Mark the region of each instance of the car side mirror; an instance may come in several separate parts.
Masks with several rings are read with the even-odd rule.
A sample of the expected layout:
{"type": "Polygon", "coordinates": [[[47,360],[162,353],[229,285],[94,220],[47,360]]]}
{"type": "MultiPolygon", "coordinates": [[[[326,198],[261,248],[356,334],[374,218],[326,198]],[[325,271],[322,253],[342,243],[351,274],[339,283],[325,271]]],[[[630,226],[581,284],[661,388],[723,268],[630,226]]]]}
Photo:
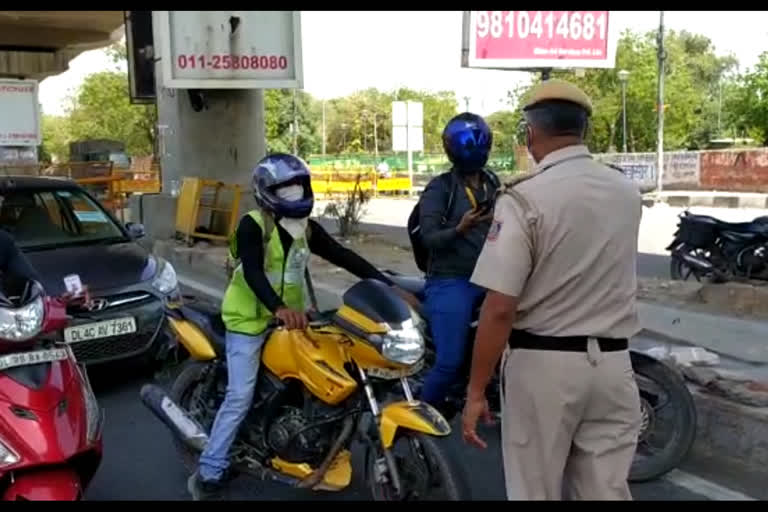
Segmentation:
{"type": "Polygon", "coordinates": [[[138,223],[128,222],[126,225],[127,230],[132,239],[138,239],[143,238],[146,234],[145,228],[142,224],[138,223]]]}

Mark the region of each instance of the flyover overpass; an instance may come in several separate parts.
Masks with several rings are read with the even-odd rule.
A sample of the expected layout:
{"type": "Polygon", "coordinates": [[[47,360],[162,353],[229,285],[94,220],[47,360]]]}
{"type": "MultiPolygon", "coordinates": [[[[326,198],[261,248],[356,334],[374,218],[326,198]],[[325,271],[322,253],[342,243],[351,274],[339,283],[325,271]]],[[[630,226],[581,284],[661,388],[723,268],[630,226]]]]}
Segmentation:
{"type": "Polygon", "coordinates": [[[121,38],[123,34],[124,15],[122,11],[0,11],[0,78],[9,78],[42,80],[47,77],[59,74],[68,70],[69,61],[85,51],[107,46],[121,38]]]}

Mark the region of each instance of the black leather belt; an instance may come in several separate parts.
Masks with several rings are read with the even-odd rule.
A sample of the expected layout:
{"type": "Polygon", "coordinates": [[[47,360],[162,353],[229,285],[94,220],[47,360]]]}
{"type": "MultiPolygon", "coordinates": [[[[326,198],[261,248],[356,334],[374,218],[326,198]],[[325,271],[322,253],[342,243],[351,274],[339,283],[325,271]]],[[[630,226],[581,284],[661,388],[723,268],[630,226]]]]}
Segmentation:
{"type": "Polygon", "coordinates": [[[601,352],[612,352],[626,350],[628,349],[628,340],[625,338],[608,338],[581,336],[559,337],[535,335],[526,331],[513,330],[510,336],[508,343],[510,349],[518,349],[541,350],[572,352],[587,352],[588,344],[588,340],[592,338],[597,340],[601,352]]]}

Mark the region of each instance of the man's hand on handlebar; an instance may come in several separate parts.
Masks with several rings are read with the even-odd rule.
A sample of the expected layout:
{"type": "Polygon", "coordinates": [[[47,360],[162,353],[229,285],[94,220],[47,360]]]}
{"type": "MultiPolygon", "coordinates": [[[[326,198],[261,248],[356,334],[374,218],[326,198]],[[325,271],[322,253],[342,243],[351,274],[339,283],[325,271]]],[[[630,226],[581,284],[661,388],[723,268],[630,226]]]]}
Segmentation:
{"type": "Polygon", "coordinates": [[[305,329],[308,324],[308,319],[306,314],[289,308],[282,305],[275,313],[275,317],[288,329],[305,329]]]}
{"type": "Polygon", "coordinates": [[[76,294],[70,292],[66,292],[59,297],[61,301],[68,306],[82,307],[86,307],[91,301],[90,293],[87,286],[83,286],[80,292],[76,294]]]}

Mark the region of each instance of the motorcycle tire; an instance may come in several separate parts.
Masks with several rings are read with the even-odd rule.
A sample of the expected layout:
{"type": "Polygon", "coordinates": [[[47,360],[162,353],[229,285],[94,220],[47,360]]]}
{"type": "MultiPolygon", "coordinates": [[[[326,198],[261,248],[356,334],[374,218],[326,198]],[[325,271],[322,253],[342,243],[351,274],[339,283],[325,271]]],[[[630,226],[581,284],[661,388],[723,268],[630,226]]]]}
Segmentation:
{"type": "Polygon", "coordinates": [[[407,470],[407,466],[399,461],[408,462],[398,455],[395,450],[401,442],[408,443],[410,449],[416,445],[421,453],[416,458],[428,466],[427,471],[434,476],[430,479],[430,484],[436,480],[441,484],[443,495],[439,497],[421,499],[421,496],[408,495],[404,497],[397,496],[394,489],[386,482],[376,482],[376,468],[377,460],[380,456],[380,447],[373,448],[369,447],[366,451],[366,479],[374,501],[466,501],[471,500],[471,492],[464,466],[448,445],[450,438],[438,438],[411,431],[404,431],[398,434],[392,447],[394,457],[400,472],[401,485],[412,492],[409,488],[417,478],[410,475],[407,470]]]}
{"type": "MultiPolygon", "coordinates": [[[[695,440],[697,429],[697,413],[693,398],[682,376],[662,362],[657,360],[641,358],[632,353],[632,363],[635,373],[651,381],[665,391],[669,397],[669,403],[665,406],[671,408],[675,413],[673,438],[664,449],[648,458],[641,458],[636,455],[631,467],[628,480],[633,483],[645,482],[657,479],[679,466],[688,454],[695,440]]],[[[638,385],[642,397],[643,391],[640,381],[638,385]]]]}
{"type": "MultiPolygon", "coordinates": [[[[184,410],[188,412],[189,400],[189,396],[194,387],[199,381],[206,366],[206,363],[194,361],[189,361],[183,367],[174,381],[168,396],[184,410]]],[[[199,453],[174,436],[174,442],[183,464],[186,470],[191,474],[197,469],[198,465],[199,453]]]]}

